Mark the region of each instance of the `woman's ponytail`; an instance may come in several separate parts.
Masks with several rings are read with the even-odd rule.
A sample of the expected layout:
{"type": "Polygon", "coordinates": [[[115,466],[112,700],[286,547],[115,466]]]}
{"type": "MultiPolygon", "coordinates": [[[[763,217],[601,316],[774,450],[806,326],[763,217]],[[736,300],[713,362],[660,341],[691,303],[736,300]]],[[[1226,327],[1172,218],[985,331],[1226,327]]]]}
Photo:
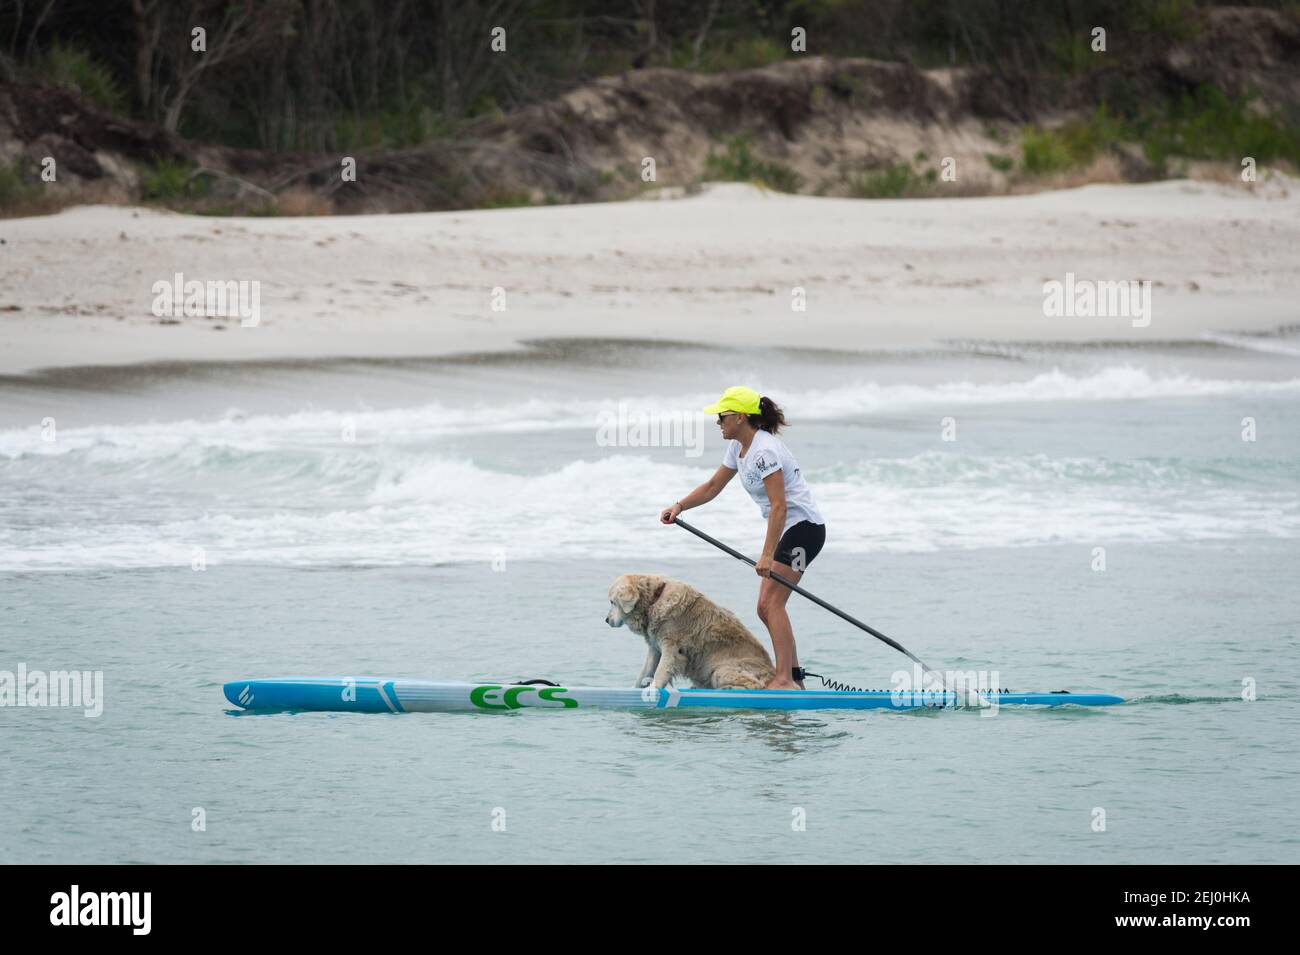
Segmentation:
{"type": "Polygon", "coordinates": [[[774,435],[778,433],[779,429],[787,424],[783,413],[773,400],[765,396],[760,398],[758,414],[747,416],[752,426],[766,431],[774,435]]]}

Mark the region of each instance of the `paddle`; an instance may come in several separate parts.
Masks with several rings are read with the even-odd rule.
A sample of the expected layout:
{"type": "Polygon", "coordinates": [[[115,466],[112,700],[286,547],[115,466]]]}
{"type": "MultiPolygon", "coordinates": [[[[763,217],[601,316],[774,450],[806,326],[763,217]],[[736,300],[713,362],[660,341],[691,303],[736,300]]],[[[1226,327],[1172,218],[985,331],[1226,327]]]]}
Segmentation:
{"type": "MultiPolygon", "coordinates": [[[[928,672],[934,673],[940,678],[940,682],[946,689],[947,685],[940,673],[931,668],[900,644],[867,624],[844,612],[794,583],[773,571],[769,576],[783,585],[817,604],[904,654],[928,672]]],[[[756,562],[752,559],[677,517],[673,523],[751,566],[756,566],[756,562]]]]}

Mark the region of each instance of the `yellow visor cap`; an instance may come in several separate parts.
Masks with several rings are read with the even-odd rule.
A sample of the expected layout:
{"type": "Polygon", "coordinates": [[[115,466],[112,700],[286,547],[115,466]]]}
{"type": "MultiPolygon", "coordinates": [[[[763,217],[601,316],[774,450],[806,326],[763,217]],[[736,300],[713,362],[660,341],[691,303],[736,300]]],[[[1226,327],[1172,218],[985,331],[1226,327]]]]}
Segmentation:
{"type": "Polygon", "coordinates": [[[734,386],[727,389],[716,403],[703,409],[705,414],[719,414],[725,412],[736,412],[751,415],[759,414],[760,396],[755,390],[741,386],[734,386]]]}

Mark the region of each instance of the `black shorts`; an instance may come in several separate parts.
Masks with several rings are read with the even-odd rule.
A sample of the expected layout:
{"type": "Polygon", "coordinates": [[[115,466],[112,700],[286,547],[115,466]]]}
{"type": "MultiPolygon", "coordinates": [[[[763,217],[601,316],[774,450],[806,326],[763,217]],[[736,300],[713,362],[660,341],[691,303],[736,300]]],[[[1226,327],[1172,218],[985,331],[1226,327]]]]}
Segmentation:
{"type": "Polygon", "coordinates": [[[821,550],[825,542],[825,525],[804,520],[792,525],[781,536],[774,558],[776,562],[784,564],[799,572],[805,571],[821,550]]]}

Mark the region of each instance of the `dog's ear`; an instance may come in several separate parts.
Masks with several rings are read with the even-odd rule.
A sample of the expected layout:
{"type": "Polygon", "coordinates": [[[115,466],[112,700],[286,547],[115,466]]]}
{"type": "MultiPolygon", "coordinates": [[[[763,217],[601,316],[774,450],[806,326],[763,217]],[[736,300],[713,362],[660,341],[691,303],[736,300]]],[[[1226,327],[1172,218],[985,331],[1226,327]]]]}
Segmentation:
{"type": "Polygon", "coordinates": [[[629,575],[623,575],[615,580],[611,586],[608,594],[610,601],[617,604],[624,613],[628,613],[637,605],[639,598],[639,592],[629,575]]]}

